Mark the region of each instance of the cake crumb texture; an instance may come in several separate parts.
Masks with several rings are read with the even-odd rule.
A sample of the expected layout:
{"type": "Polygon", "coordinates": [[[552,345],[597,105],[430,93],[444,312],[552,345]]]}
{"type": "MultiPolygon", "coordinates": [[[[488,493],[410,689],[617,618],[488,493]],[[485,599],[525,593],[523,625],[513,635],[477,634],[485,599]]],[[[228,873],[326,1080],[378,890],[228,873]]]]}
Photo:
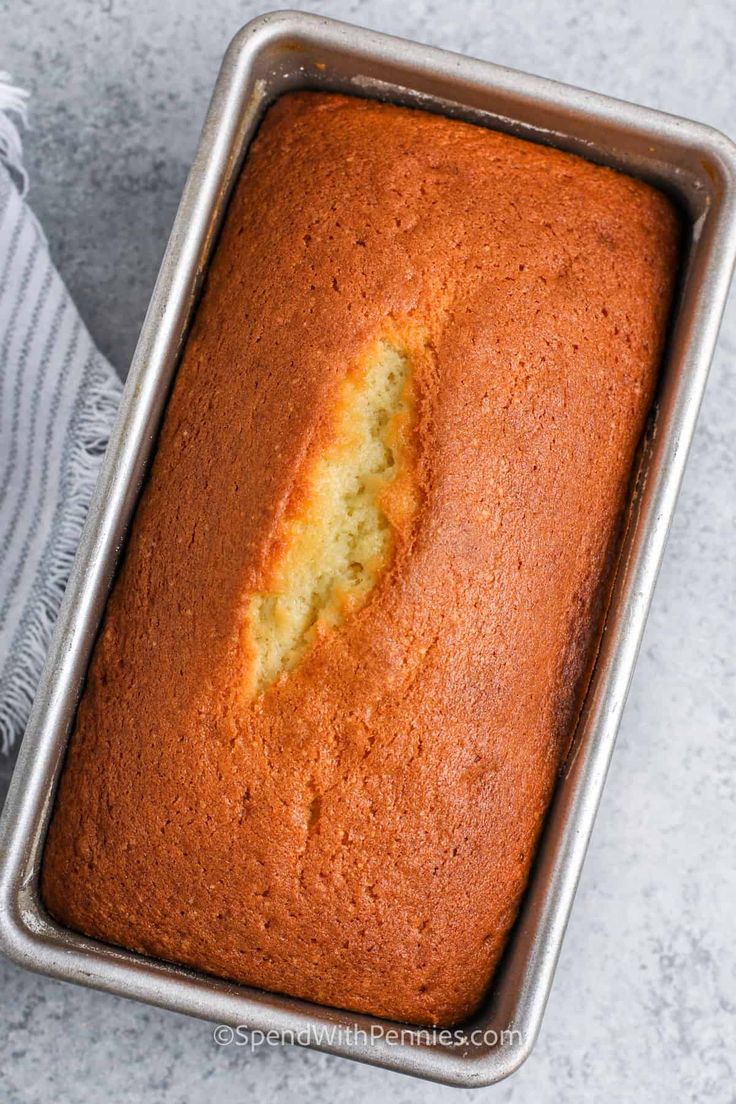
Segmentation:
{"type": "Polygon", "coordinates": [[[547,804],[574,725],[635,453],[653,397],[677,263],[678,218],[668,198],[648,185],[567,154],[457,121],[357,98],[306,92],[285,95],[268,111],[234,190],[82,695],[45,851],[41,894],[60,922],[107,942],[262,988],[403,1021],[448,1025],[468,1017],[482,1000],[516,914],[547,804]]]}
{"type": "Polygon", "coordinates": [[[398,345],[380,339],[357,372],[349,373],[342,382],[328,441],[305,479],[305,494],[297,512],[283,522],[279,536],[280,551],[270,566],[269,590],[252,597],[249,624],[253,659],[249,683],[253,694],[265,689],[277,675],[292,668],[322,631],[343,622],[346,616],[363,604],[393,550],[393,520],[401,534],[413,510],[396,510],[397,505],[415,505],[405,492],[397,501],[397,489],[402,485],[410,492],[413,470],[406,455],[411,436],[413,409],[409,360],[398,345]]]}

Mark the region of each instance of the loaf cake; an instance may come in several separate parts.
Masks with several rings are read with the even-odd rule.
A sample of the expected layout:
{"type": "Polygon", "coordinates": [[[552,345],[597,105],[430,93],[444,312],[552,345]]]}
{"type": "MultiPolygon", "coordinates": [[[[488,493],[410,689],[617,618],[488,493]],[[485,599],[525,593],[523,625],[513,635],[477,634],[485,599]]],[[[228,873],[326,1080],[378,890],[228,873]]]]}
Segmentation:
{"type": "Polygon", "coordinates": [[[303,92],[285,95],[269,108],[235,187],[88,673],[45,850],[41,891],[50,913],[65,925],[112,944],[267,990],[418,1024],[450,1025],[470,1016],[483,997],[519,907],[543,818],[574,728],[591,662],[635,455],[653,397],[677,263],[678,218],[668,198],[644,183],[562,152],[430,113],[339,95],[303,92]]]}

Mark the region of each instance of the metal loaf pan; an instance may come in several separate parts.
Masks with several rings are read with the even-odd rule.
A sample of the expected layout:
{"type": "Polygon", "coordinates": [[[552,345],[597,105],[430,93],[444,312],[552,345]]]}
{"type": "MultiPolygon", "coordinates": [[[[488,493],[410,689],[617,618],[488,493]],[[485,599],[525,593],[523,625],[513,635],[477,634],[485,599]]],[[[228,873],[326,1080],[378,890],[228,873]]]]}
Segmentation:
{"type": "Polygon", "coordinates": [[[90,511],[4,812],[1,829],[0,949],[28,968],[218,1022],[276,1032],[333,1053],[466,1088],[489,1084],[513,1072],[528,1054],[537,1035],[614,742],[707,375],[736,253],[736,146],[705,126],[481,62],[310,15],[278,12],[255,20],[237,34],[226,54],[139,341],[114,432],[90,511]],[[482,1008],[462,1042],[428,1038],[420,1032],[400,1040],[380,1033],[397,1025],[242,987],[97,943],[58,926],[46,915],[38,895],[39,866],[57,779],[91,651],[126,530],[132,515],[203,276],[232,184],[265,106],[283,91],[302,87],[333,89],[416,106],[480,123],[574,152],[652,181],[677,197],[687,228],[686,252],[657,403],[655,427],[643,455],[598,658],[576,735],[575,751],[561,777],[547,821],[528,890],[506,954],[482,1008]]]}

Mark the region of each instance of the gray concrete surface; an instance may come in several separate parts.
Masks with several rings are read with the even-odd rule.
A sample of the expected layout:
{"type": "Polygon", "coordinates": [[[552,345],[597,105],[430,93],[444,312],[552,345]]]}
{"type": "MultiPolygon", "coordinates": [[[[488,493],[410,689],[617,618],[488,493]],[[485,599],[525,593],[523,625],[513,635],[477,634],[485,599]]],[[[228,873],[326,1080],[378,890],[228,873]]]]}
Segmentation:
{"type": "MultiPolygon", "coordinates": [[[[538,1047],[522,1072],[503,1085],[475,1092],[474,1099],[494,1102],[709,1101],[736,1101],[736,958],[734,950],[736,809],[736,564],[735,545],[736,309],[731,303],[602,807],[538,1047]]],[[[0,0],[0,65],[32,91],[32,131],[26,139],[32,203],[46,230],[56,260],[101,348],[124,374],[135,341],[223,49],[237,27],[264,8],[244,0],[0,0]]],[[[186,1104],[246,1101],[451,1101],[461,1093],[296,1049],[270,1048],[254,1053],[214,1045],[209,1025],[39,978],[0,962],[0,1100],[13,1104],[44,1102],[186,1104]]],[[[335,0],[310,6],[322,12],[694,117],[736,134],[736,11],[731,0],[598,0],[445,1],[335,0]]]]}

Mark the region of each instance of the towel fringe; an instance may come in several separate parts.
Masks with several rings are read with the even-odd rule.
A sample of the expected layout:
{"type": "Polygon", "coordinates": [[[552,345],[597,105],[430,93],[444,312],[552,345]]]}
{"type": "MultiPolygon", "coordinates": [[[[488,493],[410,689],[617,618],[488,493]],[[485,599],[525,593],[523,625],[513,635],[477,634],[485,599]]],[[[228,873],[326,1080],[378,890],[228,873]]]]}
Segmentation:
{"type": "Polygon", "coordinates": [[[112,377],[101,356],[94,351],[80,385],[79,401],[69,429],[72,445],[62,483],[63,516],[57,528],[49,559],[39,574],[38,589],[27,609],[24,631],[16,654],[11,657],[0,695],[0,753],[7,754],[22,735],[35,693],[71,568],[78,546],[87,511],[119,402],[122,386],[117,377],[112,377]]]}
{"type": "Polygon", "coordinates": [[[18,184],[21,196],[27,195],[29,182],[22,158],[23,150],[19,127],[11,116],[15,115],[24,128],[28,128],[27,106],[28,92],[12,84],[10,74],[0,70],[0,163],[6,165],[18,184]]]}

